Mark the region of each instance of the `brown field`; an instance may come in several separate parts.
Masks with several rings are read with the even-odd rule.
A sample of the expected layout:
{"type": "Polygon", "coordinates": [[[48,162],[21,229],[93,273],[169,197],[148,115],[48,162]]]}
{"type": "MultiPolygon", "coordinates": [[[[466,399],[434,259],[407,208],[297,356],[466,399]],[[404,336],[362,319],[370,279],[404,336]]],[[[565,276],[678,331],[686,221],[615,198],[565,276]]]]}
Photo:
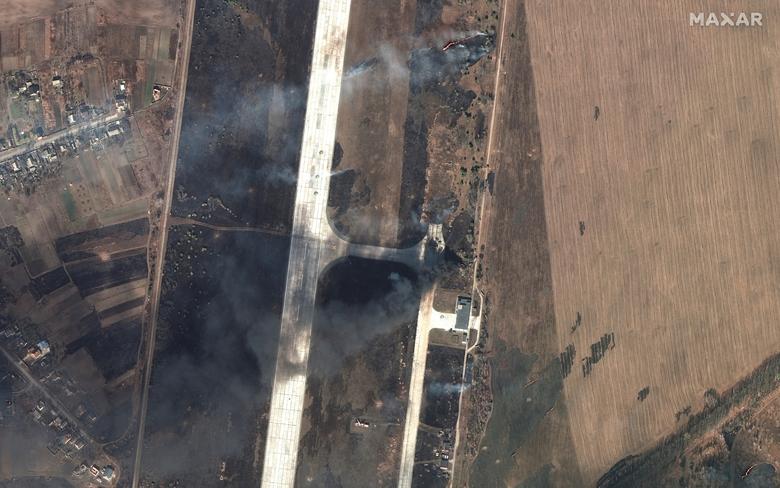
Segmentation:
{"type": "Polygon", "coordinates": [[[142,297],[145,295],[146,279],[139,279],[98,292],[86,298],[94,307],[96,311],[101,312],[119,304],[142,297]]]}
{"type": "Polygon", "coordinates": [[[571,375],[564,380],[564,395],[576,458],[585,484],[591,484],[620,458],[646,449],[677,426],[674,414],[688,406],[700,410],[706,389],[725,390],[780,348],[780,302],[775,298],[780,282],[779,234],[774,213],[780,204],[776,94],[780,86],[776,71],[779,5],[761,1],[730,2],[729,11],[763,11],[765,27],[732,29],[689,27],[689,11],[721,11],[723,2],[681,1],[674,2],[585,0],[581,1],[527,1],[528,26],[542,146],[544,202],[550,250],[558,351],[573,343],[577,352],[571,375]],[[585,378],[580,365],[604,333],[614,333],[615,345],[585,378]],[[637,401],[637,392],[648,385],[651,392],[644,402],[637,401]],[[583,321],[574,334],[569,331],[579,312],[583,321]],[[594,118],[595,106],[600,107],[600,117],[594,118]],[[580,236],[580,220],[586,225],[580,236]]]}
{"type": "Polygon", "coordinates": [[[86,5],[95,5],[103,11],[104,21],[155,26],[172,26],[176,24],[179,11],[179,2],[175,0],[135,0],[131,1],[119,0],[96,0],[92,1],[76,0],[0,0],[0,11],[4,12],[0,20],[0,26],[14,25],[30,19],[51,15],[58,11],[68,8],[86,5]]]}
{"type": "Polygon", "coordinates": [[[489,186],[478,237],[483,246],[482,275],[479,285],[486,296],[482,331],[473,370],[474,385],[466,391],[462,404],[460,452],[456,454],[454,486],[583,486],[577,472],[565,405],[562,401],[558,357],[559,350],[556,336],[542,186],[542,162],[528,43],[525,34],[525,14],[522,0],[509,0],[506,7],[502,40],[500,80],[496,97],[495,129],[491,137],[489,169],[496,176],[492,191],[489,186]]]}
{"type": "Polygon", "coordinates": [[[345,79],[342,89],[336,138],[345,153],[338,170],[354,169],[359,173],[353,191],[368,191],[369,198],[360,205],[352,205],[342,217],[335,219],[335,227],[354,241],[393,246],[397,240],[399,206],[404,147],[404,127],[409,89],[409,74],[406,63],[415,21],[416,1],[398,0],[378,3],[368,0],[357,0],[352,3],[345,60],[345,72],[362,62],[374,58],[380,60],[372,70],[345,79]]]}

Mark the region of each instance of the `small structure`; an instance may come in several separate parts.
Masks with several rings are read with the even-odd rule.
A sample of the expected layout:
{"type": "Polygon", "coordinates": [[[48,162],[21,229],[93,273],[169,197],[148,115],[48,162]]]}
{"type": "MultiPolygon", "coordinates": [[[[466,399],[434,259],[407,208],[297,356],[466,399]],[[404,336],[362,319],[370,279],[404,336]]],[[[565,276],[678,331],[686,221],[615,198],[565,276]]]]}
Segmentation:
{"type": "Polygon", "coordinates": [[[442,224],[430,224],[428,228],[428,237],[436,246],[437,252],[440,253],[444,251],[446,245],[443,234],[442,228],[442,224]]]}
{"type": "Polygon", "coordinates": [[[63,420],[60,416],[56,416],[50,423],[49,421],[49,426],[55,429],[60,431],[66,428],[68,425],[67,421],[63,420]]]}
{"type": "Polygon", "coordinates": [[[42,340],[35,345],[28,348],[28,352],[23,361],[29,365],[34,364],[34,363],[48,355],[51,351],[49,343],[45,340],[42,340]]]}
{"type": "Polygon", "coordinates": [[[371,425],[368,420],[357,417],[353,417],[351,424],[349,429],[351,434],[363,434],[370,429],[371,425]]]}
{"type": "Polygon", "coordinates": [[[458,296],[456,304],[456,313],[455,330],[467,331],[469,327],[471,311],[471,305],[472,301],[470,297],[462,296],[458,296]]]}
{"type": "Polygon", "coordinates": [[[123,111],[127,109],[127,98],[125,94],[124,93],[120,93],[115,96],[115,105],[117,109],[118,110],[123,111]]]}
{"type": "Polygon", "coordinates": [[[101,472],[101,477],[105,480],[109,482],[113,480],[115,476],[115,471],[113,467],[113,466],[108,465],[104,467],[103,468],[101,472]]]}
{"type": "Polygon", "coordinates": [[[39,95],[40,91],[40,85],[36,83],[30,82],[28,82],[26,88],[26,92],[29,97],[36,97],[39,95]]]}

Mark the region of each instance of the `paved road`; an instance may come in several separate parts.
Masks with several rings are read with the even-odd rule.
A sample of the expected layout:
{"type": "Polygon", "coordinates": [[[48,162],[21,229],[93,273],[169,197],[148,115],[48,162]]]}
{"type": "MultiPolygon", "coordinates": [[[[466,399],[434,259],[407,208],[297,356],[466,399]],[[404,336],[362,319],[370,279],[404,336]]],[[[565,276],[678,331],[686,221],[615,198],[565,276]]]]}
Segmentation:
{"type": "Polygon", "coordinates": [[[335,260],[347,256],[376,260],[381,260],[395,262],[404,264],[414,270],[419,270],[424,263],[427,239],[423,239],[414,246],[402,249],[350,243],[331,233],[329,238],[324,243],[325,249],[320,261],[320,270],[335,260]]]}
{"type": "Polygon", "coordinates": [[[431,326],[431,315],[433,311],[433,300],[435,292],[435,287],[428,290],[421,299],[416,328],[407,411],[404,426],[404,431],[401,455],[399,481],[398,486],[407,488],[411,487],[413,473],[417,434],[422,401],[427,355],[429,333],[431,326]]]}
{"type": "Polygon", "coordinates": [[[300,161],[289,258],[283,307],[280,339],[271,404],[261,486],[269,488],[293,487],[294,483],[306,385],[306,376],[317,285],[323,242],[330,234],[326,213],[332,159],[336,132],[337,118],[350,7],[350,0],[321,0],[319,4],[300,161]]]}
{"type": "MultiPolygon", "coordinates": [[[[168,221],[171,210],[177,157],[178,153],[190,53],[192,27],[194,22],[195,6],[196,0],[187,0],[185,13],[180,36],[182,44],[181,58],[177,60],[177,69],[180,69],[176,91],[176,108],[174,134],[171,144],[171,156],[169,162],[165,193],[165,197],[159,227],[159,240],[157,249],[153,280],[153,287],[148,299],[151,305],[145,332],[148,332],[148,343],[145,348],[146,358],[142,388],[138,431],[132,483],[132,488],[138,488],[141,476],[141,470],[142,453],[148,404],[149,386],[152,370],[155,345],[157,320],[164,262],[168,233],[168,221]]],[[[150,240],[150,250],[153,243],[150,240]]]]}
{"type": "Polygon", "coordinates": [[[56,132],[48,135],[31,143],[20,146],[0,152],[0,161],[5,161],[34,150],[41,148],[46,145],[69,135],[73,136],[86,129],[92,129],[123,119],[127,114],[122,111],[117,111],[105,115],[95,120],[74,125],[65,130],[56,132]]]}

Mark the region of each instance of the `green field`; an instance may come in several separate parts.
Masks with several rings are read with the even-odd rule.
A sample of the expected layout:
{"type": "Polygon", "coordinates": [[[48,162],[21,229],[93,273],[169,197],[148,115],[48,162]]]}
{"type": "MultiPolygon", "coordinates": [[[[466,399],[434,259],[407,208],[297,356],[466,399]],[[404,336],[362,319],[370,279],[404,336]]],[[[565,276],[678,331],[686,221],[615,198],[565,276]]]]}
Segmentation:
{"type": "Polygon", "coordinates": [[[73,196],[70,191],[66,189],[62,193],[62,198],[68,217],[71,222],[75,221],[77,217],[77,213],[76,202],[73,196]]]}

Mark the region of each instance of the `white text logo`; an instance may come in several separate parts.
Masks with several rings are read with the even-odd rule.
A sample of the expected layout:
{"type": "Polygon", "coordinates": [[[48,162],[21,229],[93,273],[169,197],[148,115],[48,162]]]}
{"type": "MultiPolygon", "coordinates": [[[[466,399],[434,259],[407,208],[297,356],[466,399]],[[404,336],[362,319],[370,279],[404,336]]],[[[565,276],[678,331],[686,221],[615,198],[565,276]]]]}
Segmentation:
{"type": "Polygon", "coordinates": [[[712,27],[744,27],[763,26],[763,14],[758,12],[736,12],[738,13],[714,12],[706,13],[702,12],[696,13],[691,12],[689,15],[689,26],[712,27]]]}

